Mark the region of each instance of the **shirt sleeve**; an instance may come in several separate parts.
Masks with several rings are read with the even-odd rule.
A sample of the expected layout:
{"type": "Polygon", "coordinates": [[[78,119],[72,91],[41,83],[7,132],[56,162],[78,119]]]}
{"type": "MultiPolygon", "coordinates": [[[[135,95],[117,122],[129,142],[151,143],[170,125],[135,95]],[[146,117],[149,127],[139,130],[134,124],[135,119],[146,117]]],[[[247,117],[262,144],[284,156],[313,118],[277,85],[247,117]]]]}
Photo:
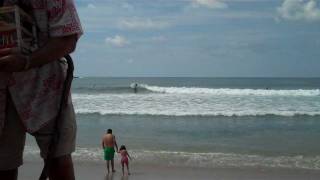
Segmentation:
{"type": "Polygon", "coordinates": [[[58,37],[70,35],[74,34],[78,34],[78,39],[82,34],[83,33],[79,17],[76,10],[75,5],[73,0],[47,0],[48,22],[49,29],[49,33],[50,37],[58,37]]]}

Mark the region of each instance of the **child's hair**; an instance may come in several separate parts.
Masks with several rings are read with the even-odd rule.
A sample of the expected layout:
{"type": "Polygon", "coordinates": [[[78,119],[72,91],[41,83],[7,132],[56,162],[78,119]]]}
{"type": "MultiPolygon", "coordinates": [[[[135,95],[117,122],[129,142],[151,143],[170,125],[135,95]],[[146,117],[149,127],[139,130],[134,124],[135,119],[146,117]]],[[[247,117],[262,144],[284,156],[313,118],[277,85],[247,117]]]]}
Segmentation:
{"type": "Polygon", "coordinates": [[[126,150],[126,149],[125,145],[121,145],[120,150],[126,150]]]}

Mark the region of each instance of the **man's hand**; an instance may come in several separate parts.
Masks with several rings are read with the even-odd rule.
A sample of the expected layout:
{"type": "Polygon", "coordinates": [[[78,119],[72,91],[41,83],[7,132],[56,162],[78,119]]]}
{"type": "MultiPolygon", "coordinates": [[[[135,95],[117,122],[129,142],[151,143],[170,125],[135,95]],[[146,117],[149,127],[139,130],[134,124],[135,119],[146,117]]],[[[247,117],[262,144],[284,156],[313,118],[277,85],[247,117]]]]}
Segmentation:
{"type": "Polygon", "coordinates": [[[15,49],[11,49],[7,48],[9,49],[1,49],[0,52],[0,72],[18,72],[23,71],[27,60],[26,61],[26,56],[25,56],[21,54],[15,49]]]}

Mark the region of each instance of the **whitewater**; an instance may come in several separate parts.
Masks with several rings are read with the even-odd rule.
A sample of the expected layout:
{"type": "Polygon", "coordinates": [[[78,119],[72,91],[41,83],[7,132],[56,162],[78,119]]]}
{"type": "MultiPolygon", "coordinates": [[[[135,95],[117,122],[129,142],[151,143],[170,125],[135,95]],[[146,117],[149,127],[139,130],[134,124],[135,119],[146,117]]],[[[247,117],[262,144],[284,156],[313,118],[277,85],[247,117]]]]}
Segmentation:
{"type": "Polygon", "coordinates": [[[91,93],[74,93],[73,96],[77,113],[83,114],[90,113],[97,113],[103,115],[113,114],[122,115],[135,115],[180,116],[263,116],[267,115],[284,116],[296,116],[300,115],[315,116],[320,115],[320,89],[248,89],[216,88],[180,87],[167,87],[155,86],[144,84],[140,84],[137,94],[130,91],[130,87],[123,87],[118,89],[127,89],[126,93],[116,93],[116,91],[108,91],[108,90],[91,93]]]}
{"type": "MultiPolygon", "coordinates": [[[[92,162],[103,162],[101,138],[108,128],[113,129],[119,145],[125,144],[137,163],[146,164],[160,164],[171,166],[203,167],[207,168],[218,167],[260,167],[305,169],[320,170],[320,146],[319,142],[320,132],[320,78],[314,78],[82,78],[73,80],[72,95],[76,113],[78,129],[76,151],[73,155],[74,160],[81,163],[92,162]],[[135,94],[134,83],[138,84],[135,94]]],[[[26,161],[33,161],[39,153],[35,142],[27,141],[25,155],[26,161]]]]}

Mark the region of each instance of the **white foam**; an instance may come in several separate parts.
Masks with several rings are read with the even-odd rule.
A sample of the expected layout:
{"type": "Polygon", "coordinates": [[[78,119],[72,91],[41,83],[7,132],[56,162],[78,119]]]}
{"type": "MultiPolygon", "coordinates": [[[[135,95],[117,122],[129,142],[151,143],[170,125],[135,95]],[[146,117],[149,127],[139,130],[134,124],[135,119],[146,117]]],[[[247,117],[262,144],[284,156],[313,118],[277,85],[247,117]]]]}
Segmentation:
{"type": "MultiPolygon", "coordinates": [[[[142,163],[164,163],[173,166],[203,167],[272,167],[294,168],[309,169],[313,169],[320,170],[320,156],[312,156],[308,157],[304,156],[267,156],[255,155],[243,154],[221,153],[201,153],[181,152],[159,151],[137,150],[130,150],[130,154],[133,158],[135,163],[139,162],[142,163]]],[[[73,155],[73,159],[77,161],[82,161],[103,162],[103,153],[101,148],[95,147],[89,148],[81,147],[83,148],[77,147],[76,151],[73,155]]],[[[39,151],[32,147],[27,146],[24,155],[28,159],[33,158],[39,154],[39,151]]],[[[116,161],[119,160],[117,156],[116,157],[116,161]]]]}
{"type": "Polygon", "coordinates": [[[73,95],[76,112],[81,114],[96,113],[103,115],[113,114],[128,115],[153,115],[176,116],[262,116],[266,115],[289,116],[304,115],[313,116],[320,115],[320,96],[316,97],[302,96],[254,96],[240,96],[238,97],[226,95],[198,94],[134,94],[85,94],[77,93],[73,95]]]}
{"type": "Polygon", "coordinates": [[[182,112],[166,111],[168,112],[147,111],[148,110],[142,111],[125,111],[117,110],[119,111],[113,110],[98,110],[78,109],[77,108],[76,113],[81,114],[90,114],[97,113],[101,115],[140,115],[161,116],[178,116],[176,117],[183,116],[224,116],[228,117],[239,116],[237,117],[244,116],[264,116],[268,115],[283,116],[287,117],[300,116],[306,115],[307,116],[316,116],[320,115],[320,112],[316,112],[290,111],[279,111],[261,112],[257,111],[237,112],[204,112],[198,113],[198,114],[191,111],[182,112]]]}
{"type": "Polygon", "coordinates": [[[201,94],[222,95],[243,96],[252,96],[250,95],[259,96],[320,96],[320,90],[318,89],[314,89],[308,90],[304,89],[290,90],[282,90],[260,89],[241,89],[219,88],[216,89],[212,88],[207,88],[185,87],[166,87],[152,86],[144,84],[139,85],[139,86],[151,91],[160,93],[181,94],[201,94]]]}
{"type": "MultiPolygon", "coordinates": [[[[148,163],[164,163],[173,166],[203,167],[270,167],[296,168],[309,169],[320,169],[320,156],[311,157],[297,156],[275,156],[270,157],[258,155],[239,154],[225,153],[200,153],[180,152],[158,151],[136,150],[130,150],[130,154],[133,158],[135,162],[148,163]]],[[[84,148],[80,149],[78,148],[76,152],[73,157],[77,160],[83,161],[90,160],[97,161],[102,160],[102,151],[97,148],[92,151],[84,148]]]]}

